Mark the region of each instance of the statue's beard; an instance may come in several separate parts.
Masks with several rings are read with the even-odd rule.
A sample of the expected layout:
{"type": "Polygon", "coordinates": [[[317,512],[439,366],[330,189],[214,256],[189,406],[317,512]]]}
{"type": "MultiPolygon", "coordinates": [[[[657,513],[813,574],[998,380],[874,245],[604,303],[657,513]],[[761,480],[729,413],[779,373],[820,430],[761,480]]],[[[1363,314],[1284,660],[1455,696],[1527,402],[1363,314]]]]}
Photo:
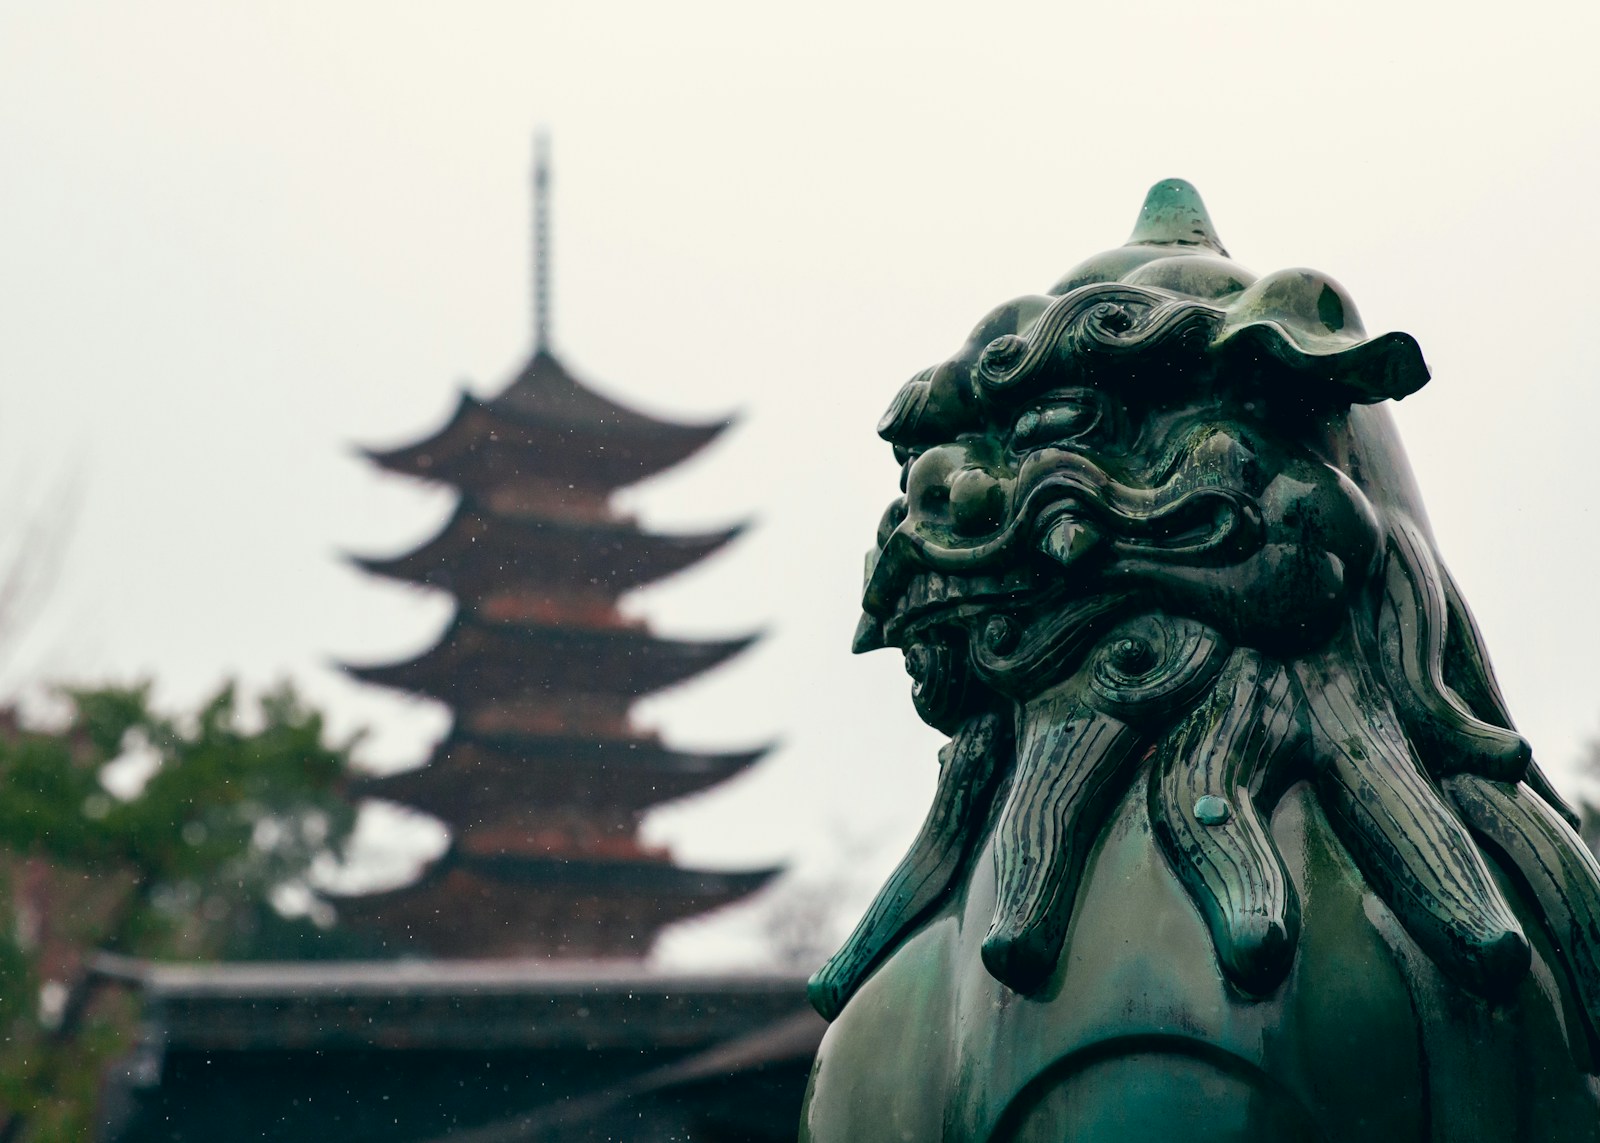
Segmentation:
{"type": "Polygon", "coordinates": [[[1466,775],[1430,776],[1418,759],[1384,690],[1350,628],[1318,654],[1283,664],[1248,648],[1231,648],[1204,623],[1151,614],[1120,625],[1102,640],[1072,679],[1022,705],[1018,720],[1014,771],[992,835],[998,899],[981,954],[992,975],[1021,993],[1038,991],[1055,971],[1090,850],[1148,758],[1146,805],[1156,842],[1203,916],[1225,977],[1245,995],[1265,995],[1285,979],[1300,931],[1298,896],[1266,823],[1283,790],[1304,778],[1359,868],[1421,946],[1464,985],[1483,995],[1500,995],[1521,979],[1531,961],[1528,941],[1449,799],[1482,829],[1512,814],[1553,840],[1566,826],[1528,791],[1466,775]]]}
{"type": "Polygon", "coordinates": [[[1299,938],[1299,897],[1267,824],[1285,789],[1303,781],[1364,877],[1422,949],[1460,984],[1485,996],[1501,996],[1525,976],[1531,957],[1528,939],[1484,861],[1480,841],[1519,869],[1547,927],[1585,935],[1559,956],[1600,1015],[1600,987],[1584,983],[1584,966],[1600,958],[1600,898],[1572,888],[1596,883],[1593,858],[1541,792],[1492,769],[1502,764],[1487,756],[1474,767],[1443,772],[1417,753],[1380,664],[1371,662],[1353,615],[1338,636],[1314,654],[1284,661],[1235,645],[1201,621],[1146,611],[1110,621],[1076,658],[1063,680],[1019,701],[968,715],[943,753],[939,789],[921,836],[846,946],[813,979],[812,998],[826,1015],[835,1014],[874,964],[964,880],[986,838],[995,874],[995,902],[981,952],[988,973],[1018,993],[1037,993],[1055,974],[1094,844],[1140,780],[1154,841],[1206,924],[1223,975],[1243,997],[1268,995],[1286,978],[1299,938]]]}
{"type": "MultiPolygon", "coordinates": [[[[990,975],[1021,994],[1041,990],[1056,971],[1094,843],[1141,780],[1154,843],[1204,919],[1223,975],[1241,996],[1267,996],[1285,980],[1299,939],[1300,901],[1267,824],[1284,790],[1303,782],[1365,880],[1424,952],[1463,988],[1500,997],[1527,974],[1531,944],[1486,863],[1480,844],[1515,873],[1584,1012],[1584,1031],[1600,1059],[1600,869],[1508,718],[1466,607],[1417,524],[1392,509],[1383,522],[1381,557],[1358,591],[1329,599],[1325,632],[1273,645],[1217,618],[1217,599],[1259,606],[1238,584],[1275,584],[1259,575],[1182,596],[1165,588],[1197,567],[1243,561],[1263,543],[1260,507],[1245,494],[1199,483],[1192,464],[1147,489],[1117,483],[1085,459],[1061,454],[1030,484],[1025,464],[1014,518],[983,542],[956,548],[902,520],[869,575],[866,607],[881,639],[905,648],[922,716],[950,734],[933,807],[915,844],[843,949],[813,978],[812,1001],[831,1018],[875,965],[962,885],[981,846],[993,856],[996,900],[980,954],[990,975]]],[[[1287,532],[1273,544],[1307,543],[1287,532]]]]}

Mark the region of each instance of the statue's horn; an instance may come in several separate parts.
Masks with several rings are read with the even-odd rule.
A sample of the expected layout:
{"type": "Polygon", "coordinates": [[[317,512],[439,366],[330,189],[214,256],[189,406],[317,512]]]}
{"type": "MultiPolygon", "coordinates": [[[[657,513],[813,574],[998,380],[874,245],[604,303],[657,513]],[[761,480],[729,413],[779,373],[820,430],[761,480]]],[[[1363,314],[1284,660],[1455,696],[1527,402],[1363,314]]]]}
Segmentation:
{"type": "Polygon", "coordinates": [[[1199,193],[1193,185],[1183,179],[1168,179],[1154,185],[1148,192],[1136,224],[1128,241],[1128,245],[1179,245],[1204,247],[1226,257],[1227,253],[1218,236],[1199,193]]]}

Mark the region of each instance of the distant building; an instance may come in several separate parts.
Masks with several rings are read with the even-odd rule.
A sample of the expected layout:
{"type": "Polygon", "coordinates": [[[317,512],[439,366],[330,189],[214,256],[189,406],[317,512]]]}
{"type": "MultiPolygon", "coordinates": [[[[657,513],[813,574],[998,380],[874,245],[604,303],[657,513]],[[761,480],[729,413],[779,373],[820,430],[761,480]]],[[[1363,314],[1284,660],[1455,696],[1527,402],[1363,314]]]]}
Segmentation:
{"type": "Polygon", "coordinates": [[[823,1029],[797,977],[660,975],[641,962],[662,927],[744,898],[779,871],[692,871],[640,843],[637,827],[649,807],[709,788],[754,764],[764,751],[680,752],[630,725],[631,703],[728,660],[751,640],[688,641],[662,638],[618,611],[621,594],[692,565],[730,541],[737,528],[697,535],[648,534],[610,507],[613,492],[690,457],[727,427],[662,422],[614,403],[579,383],[549,350],[545,174],[542,156],[536,175],[536,339],[532,358],[501,395],[485,401],[464,393],[447,425],[413,446],[368,454],[382,468],[457,488],[461,501],[440,533],[410,553],[356,562],[371,573],[446,590],[457,599],[456,616],[433,647],[404,663],[347,667],[356,678],[446,702],[454,725],[422,768],[357,782],[355,792],[414,806],[450,826],[450,848],[410,886],[335,900],[342,924],[372,935],[386,955],[425,959],[128,969],[146,995],[145,1041],[108,1086],[104,1139],[117,1142],[342,1139],[358,1143],[663,1140],[691,1143],[779,1143],[794,1138],[808,1068],[823,1029]]]}
{"type": "Polygon", "coordinates": [[[739,899],[763,885],[777,871],[715,872],[680,869],[665,852],[641,846],[639,822],[650,806],[705,789],[751,766],[763,752],[682,753],[631,727],[628,708],[636,699],[701,673],[741,651],[751,640],[686,641],[661,638],[617,608],[620,595],[691,565],[730,541],[738,528],[694,536],[645,533],[610,506],[614,492],[693,456],[727,427],[727,422],[691,425],[660,421],[607,400],[575,379],[549,349],[547,170],[542,155],[535,176],[535,348],[530,360],[499,397],[483,401],[464,391],[448,424],[414,445],[367,454],[386,470],[458,489],[459,505],[439,534],[404,556],[357,561],[370,573],[446,590],[457,599],[457,614],[433,648],[403,663],[347,669],[358,679],[438,699],[454,713],[452,730],[421,769],[364,782],[358,791],[420,808],[451,827],[451,848],[417,883],[391,892],[339,900],[341,919],[379,932],[394,949],[441,957],[644,955],[661,927],[739,899]]]}
{"type": "Polygon", "coordinates": [[[705,789],[749,767],[763,752],[683,753],[631,727],[627,711],[634,700],[703,672],[742,650],[751,640],[686,641],[662,638],[618,611],[619,595],[692,564],[731,540],[737,528],[694,536],[645,533],[609,507],[612,492],[691,456],[726,426],[669,424],[623,408],[586,389],[542,346],[507,389],[488,402],[464,393],[449,424],[420,443],[370,455],[383,468],[459,488],[460,505],[437,536],[402,557],[358,562],[372,573],[447,590],[458,600],[458,614],[432,649],[401,664],[348,668],[358,679],[440,699],[454,711],[454,727],[423,768],[361,783],[360,792],[415,806],[450,825],[452,847],[416,884],[392,892],[339,900],[341,918],[379,931],[398,948],[436,956],[642,956],[661,927],[741,898],[765,883],[776,871],[708,872],[679,868],[664,851],[643,848],[636,833],[643,813],[656,804],[705,789]]]}
{"type": "Polygon", "coordinates": [[[143,966],[132,975],[145,994],[145,1040],[107,1086],[101,1139],[121,1143],[322,1143],[794,1143],[802,1094],[824,1022],[802,1002],[803,982],[787,977],[663,975],[620,961],[605,967],[528,962],[370,962],[143,966]]]}

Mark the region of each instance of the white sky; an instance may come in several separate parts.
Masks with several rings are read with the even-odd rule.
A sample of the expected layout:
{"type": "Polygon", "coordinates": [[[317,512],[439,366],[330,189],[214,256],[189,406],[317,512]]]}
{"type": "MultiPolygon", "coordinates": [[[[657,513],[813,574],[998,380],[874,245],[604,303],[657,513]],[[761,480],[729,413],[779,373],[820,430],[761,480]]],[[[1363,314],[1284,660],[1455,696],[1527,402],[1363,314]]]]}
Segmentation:
{"type": "MultiPolygon", "coordinates": [[[[0,2],[0,512],[15,537],[51,491],[75,485],[80,500],[61,578],[4,680],[158,678],[164,698],[188,704],[230,674],[256,687],[289,676],[346,729],[367,725],[375,765],[417,760],[444,724],[433,710],[346,682],[328,662],[401,657],[429,643],[448,605],[353,573],[338,552],[396,552],[432,531],[450,500],[369,470],[350,447],[412,440],[439,425],[461,380],[486,393],[502,385],[529,349],[527,172],[532,128],[546,123],[556,143],[556,343],[570,366],[619,399],[685,420],[741,410],[740,426],[692,464],[628,497],[650,525],[687,528],[755,516],[756,532],[698,570],[634,600],[667,633],[770,632],[756,651],[642,709],[678,745],[728,748],[780,737],[784,747],[752,775],[650,821],[686,862],[729,866],[787,859],[814,882],[856,853],[851,899],[867,894],[913,833],[931,790],[936,737],[916,723],[896,656],[848,656],[862,554],[897,471],[872,426],[902,379],[950,352],[993,303],[1046,288],[1071,263],[1124,240],[1148,184],[1172,175],[1196,182],[1234,256],[1258,272],[1309,264],[1343,280],[1373,331],[1401,327],[1420,337],[1436,379],[1398,411],[1442,547],[1478,616],[1521,727],[1560,779],[1600,724],[1600,593],[1593,582],[1599,357],[1592,313],[1600,159],[1600,8],[1591,3],[1498,5],[1070,4],[673,3],[0,2]]],[[[667,959],[702,963],[747,955],[754,913],[712,919],[668,941],[667,959]]]]}

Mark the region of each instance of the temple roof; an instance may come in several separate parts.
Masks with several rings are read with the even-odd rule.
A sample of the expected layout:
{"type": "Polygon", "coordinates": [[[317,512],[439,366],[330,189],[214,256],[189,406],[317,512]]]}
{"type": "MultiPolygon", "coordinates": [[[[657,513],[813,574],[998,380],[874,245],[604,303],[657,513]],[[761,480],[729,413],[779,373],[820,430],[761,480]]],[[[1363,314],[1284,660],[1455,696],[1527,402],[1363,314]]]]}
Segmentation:
{"type": "Polygon", "coordinates": [[[554,962],[543,960],[430,961],[415,959],[343,962],[155,963],[100,953],[93,958],[98,975],[139,985],[168,1050],[211,1052],[278,1050],[482,1050],[486,1048],[535,1048],[575,1053],[604,1049],[707,1048],[726,1037],[745,1036],[794,1012],[809,1016],[814,1029],[826,1027],[804,1002],[804,977],[764,974],[685,975],[657,970],[633,960],[554,962]]]}
{"type": "Polygon", "coordinates": [[[597,393],[574,377],[547,348],[535,351],[523,368],[501,393],[487,403],[493,408],[543,424],[559,427],[598,425],[626,433],[647,434],[663,430],[670,432],[693,428],[723,429],[727,422],[698,426],[662,421],[616,403],[597,393]]]}
{"type": "Polygon", "coordinates": [[[445,957],[478,957],[544,955],[643,955],[661,927],[732,903],[760,889],[782,870],[710,871],[685,869],[663,861],[586,860],[502,855],[470,855],[453,848],[414,884],[384,893],[331,897],[343,921],[374,929],[402,947],[422,954],[445,957]]]}
{"type": "Polygon", "coordinates": [[[554,811],[573,806],[594,809],[613,805],[631,813],[698,792],[735,776],[763,757],[767,749],[722,753],[689,753],[670,750],[655,740],[611,740],[573,737],[477,736],[457,732],[440,744],[429,763],[419,768],[356,782],[351,793],[413,805],[459,829],[474,823],[491,821],[527,805],[554,811]]]}
{"type": "Polygon", "coordinates": [[[371,460],[392,471],[478,490],[511,478],[541,478],[607,490],[622,487],[679,463],[717,437],[732,421],[686,424],[664,421],[625,408],[591,391],[573,378],[553,355],[541,349],[498,397],[485,401],[464,391],[450,420],[437,432],[408,446],[387,450],[362,450],[371,460]]]}
{"type": "Polygon", "coordinates": [[[661,638],[640,627],[593,629],[541,623],[486,622],[461,609],[435,646],[416,657],[396,664],[365,666],[344,665],[347,672],[364,681],[435,697],[457,708],[472,703],[502,699],[548,698],[553,701],[582,701],[580,696],[605,695],[639,697],[671,686],[712,668],[751,645],[756,636],[727,640],[693,641],[661,638]]]}
{"type": "Polygon", "coordinates": [[[514,590],[520,586],[599,586],[618,594],[668,576],[708,556],[740,534],[743,526],[694,535],[664,535],[641,532],[631,522],[535,518],[491,513],[471,497],[465,495],[439,533],[411,552],[387,558],[352,557],[352,561],[367,572],[444,589],[462,598],[477,600],[494,591],[514,590]]]}
{"type": "Polygon", "coordinates": [[[115,1069],[102,1081],[107,1143],[164,1143],[239,1137],[238,1124],[261,1125],[273,1140],[359,1140],[363,1143],[526,1143],[530,1139],[638,1139],[643,1116],[660,1138],[792,1143],[811,1061],[827,1025],[804,1003],[804,977],[761,973],[689,974],[656,971],[635,961],[429,961],[413,958],[331,963],[155,964],[97,954],[91,962],[96,978],[126,981],[143,1001],[137,1050],[127,1066],[115,1069]],[[670,1126],[664,1126],[658,1108],[671,1104],[670,1126]]]}

